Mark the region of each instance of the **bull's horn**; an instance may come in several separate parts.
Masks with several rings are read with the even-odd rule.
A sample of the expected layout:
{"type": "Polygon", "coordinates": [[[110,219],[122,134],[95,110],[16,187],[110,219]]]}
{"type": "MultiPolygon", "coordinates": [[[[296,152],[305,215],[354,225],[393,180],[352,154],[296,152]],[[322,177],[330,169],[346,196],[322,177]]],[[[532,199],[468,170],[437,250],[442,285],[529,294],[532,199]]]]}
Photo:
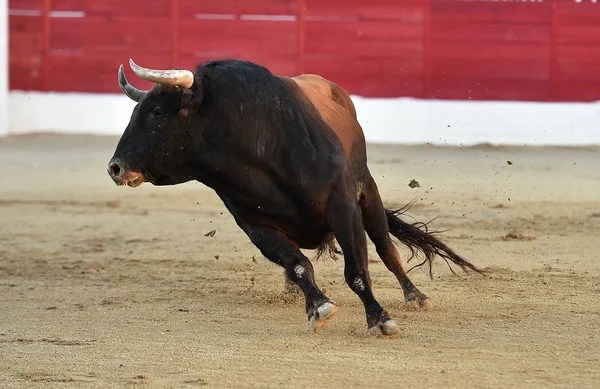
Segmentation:
{"type": "Polygon", "coordinates": [[[158,83],[182,86],[182,87],[189,88],[194,84],[194,75],[191,71],[187,70],[171,69],[173,70],[157,70],[144,68],[139,66],[130,58],[129,62],[132,69],[136,75],[143,79],[158,83]]]}
{"type": "Polygon", "coordinates": [[[129,84],[124,72],[124,68],[123,65],[120,65],[118,74],[118,78],[120,87],[124,94],[134,101],[138,102],[145,96],[147,92],[136,88],[129,84]]]}

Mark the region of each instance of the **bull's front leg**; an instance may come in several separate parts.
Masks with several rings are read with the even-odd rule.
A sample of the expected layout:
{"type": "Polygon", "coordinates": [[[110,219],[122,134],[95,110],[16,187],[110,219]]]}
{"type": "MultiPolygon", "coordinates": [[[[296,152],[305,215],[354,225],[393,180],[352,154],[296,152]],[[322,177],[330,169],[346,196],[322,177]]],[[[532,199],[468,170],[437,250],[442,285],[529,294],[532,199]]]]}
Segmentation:
{"type": "Polygon", "coordinates": [[[243,228],[252,242],[261,252],[266,258],[279,265],[284,267],[286,283],[292,283],[300,288],[304,294],[308,319],[312,325],[314,331],[317,332],[324,328],[327,323],[336,313],[338,309],[316,284],[314,277],[314,270],[312,265],[308,258],[301,252],[296,244],[288,239],[285,235],[273,229],[262,226],[258,227],[250,226],[252,227],[244,226],[243,228]]]}
{"type": "Polygon", "coordinates": [[[284,272],[284,291],[288,294],[293,296],[297,296],[301,294],[302,293],[302,289],[293,281],[286,275],[288,274],[284,272]]]}

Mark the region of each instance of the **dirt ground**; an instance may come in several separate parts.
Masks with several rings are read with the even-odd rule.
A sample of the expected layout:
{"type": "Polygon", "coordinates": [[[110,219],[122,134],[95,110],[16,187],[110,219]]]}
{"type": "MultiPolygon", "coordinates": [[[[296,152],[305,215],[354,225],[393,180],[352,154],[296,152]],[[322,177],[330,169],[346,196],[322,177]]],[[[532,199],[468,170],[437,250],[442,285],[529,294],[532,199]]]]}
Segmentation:
{"type": "Polygon", "coordinates": [[[350,388],[599,388],[600,380],[600,148],[452,147],[370,145],[369,162],[387,206],[394,207],[418,199],[410,214],[422,222],[438,216],[431,226],[447,230],[441,238],[477,265],[490,270],[488,277],[462,273],[452,274],[441,259],[436,264],[432,281],[424,268],[410,273],[414,282],[432,299],[434,310],[418,313],[404,308],[402,291],[394,276],[386,270],[370,245],[370,266],[375,295],[401,326],[401,337],[385,340],[368,337],[362,304],[343,282],[343,261],[323,258],[315,261],[317,281],[341,308],[324,332],[313,334],[303,309],[303,299],[284,294],[283,271],[263,258],[233,221],[214,193],[199,183],[158,188],[145,184],[136,189],[115,187],[105,170],[118,138],[111,137],[36,135],[0,139],[0,388],[122,387],[175,388],[294,388],[299,387],[350,388]],[[412,178],[421,186],[410,188],[412,178]]]}

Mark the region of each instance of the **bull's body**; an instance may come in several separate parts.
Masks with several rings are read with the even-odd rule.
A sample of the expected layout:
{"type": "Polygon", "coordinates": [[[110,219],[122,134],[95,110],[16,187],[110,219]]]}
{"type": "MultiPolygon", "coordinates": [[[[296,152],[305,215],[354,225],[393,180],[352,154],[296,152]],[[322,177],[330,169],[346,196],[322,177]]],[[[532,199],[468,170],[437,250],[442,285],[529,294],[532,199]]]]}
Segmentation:
{"type": "Polygon", "coordinates": [[[398,277],[407,301],[426,308],[431,301],[410,282],[403,269],[397,251],[390,238],[390,232],[412,249],[422,249],[428,260],[436,253],[464,267],[475,268],[434,237],[402,221],[384,208],[375,182],[368,169],[365,140],[350,97],[342,88],[318,76],[306,75],[293,79],[276,76],[263,67],[246,61],[224,60],[209,62],[199,67],[195,74],[184,73],[185,81],[164,80],[133,65],[137,74],[159,82],[149,93],[133,92],[122,74],[120,78],[123,91],[139,102],[111,161],[109,171],[115,182],[132,186],[147,182],[157,185],[172,185],[195,179],[214,189],[238,224],[267,258],[285,268],[287,278],[301,288],[306,298],[306,310],[315,330],[322,328],[338,309],[315,283],[312,265],[299,249],[313,249],[328,246],[335,237],[344,254],[346,282],[364,303],[369,331],[385,336],[397,334],[397,326],[373,296],[368,270],[366,232],[386,266],[398,277]]]}

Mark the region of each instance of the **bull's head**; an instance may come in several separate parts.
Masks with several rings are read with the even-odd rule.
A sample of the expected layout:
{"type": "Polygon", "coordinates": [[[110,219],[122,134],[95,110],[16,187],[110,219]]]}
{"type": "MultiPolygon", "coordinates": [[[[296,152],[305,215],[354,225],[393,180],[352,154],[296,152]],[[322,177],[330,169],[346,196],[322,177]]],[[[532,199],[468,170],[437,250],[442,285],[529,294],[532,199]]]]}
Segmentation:
{"type": "Polygon", "coordinates": [[[156,185],[186,181],[186,179],[169,177],[172,173],[186,164],[186,151],[184,145],[187,131],[193,126],[192,122],[202,98],[202,89],[191,71],[178,69],[166,70],[153,70],[138,66],[130,59],[129,63],[135,74],[140,78],[157,83],[148,91],[142,91],[130,85],[124,74],[123,65],[119,67],[118,78],[121,89],[129,98],[137,102],[129,122],[108,165],[108,173],[117,185],[138,186],[145,182],[150,182],[156,185]]]}

